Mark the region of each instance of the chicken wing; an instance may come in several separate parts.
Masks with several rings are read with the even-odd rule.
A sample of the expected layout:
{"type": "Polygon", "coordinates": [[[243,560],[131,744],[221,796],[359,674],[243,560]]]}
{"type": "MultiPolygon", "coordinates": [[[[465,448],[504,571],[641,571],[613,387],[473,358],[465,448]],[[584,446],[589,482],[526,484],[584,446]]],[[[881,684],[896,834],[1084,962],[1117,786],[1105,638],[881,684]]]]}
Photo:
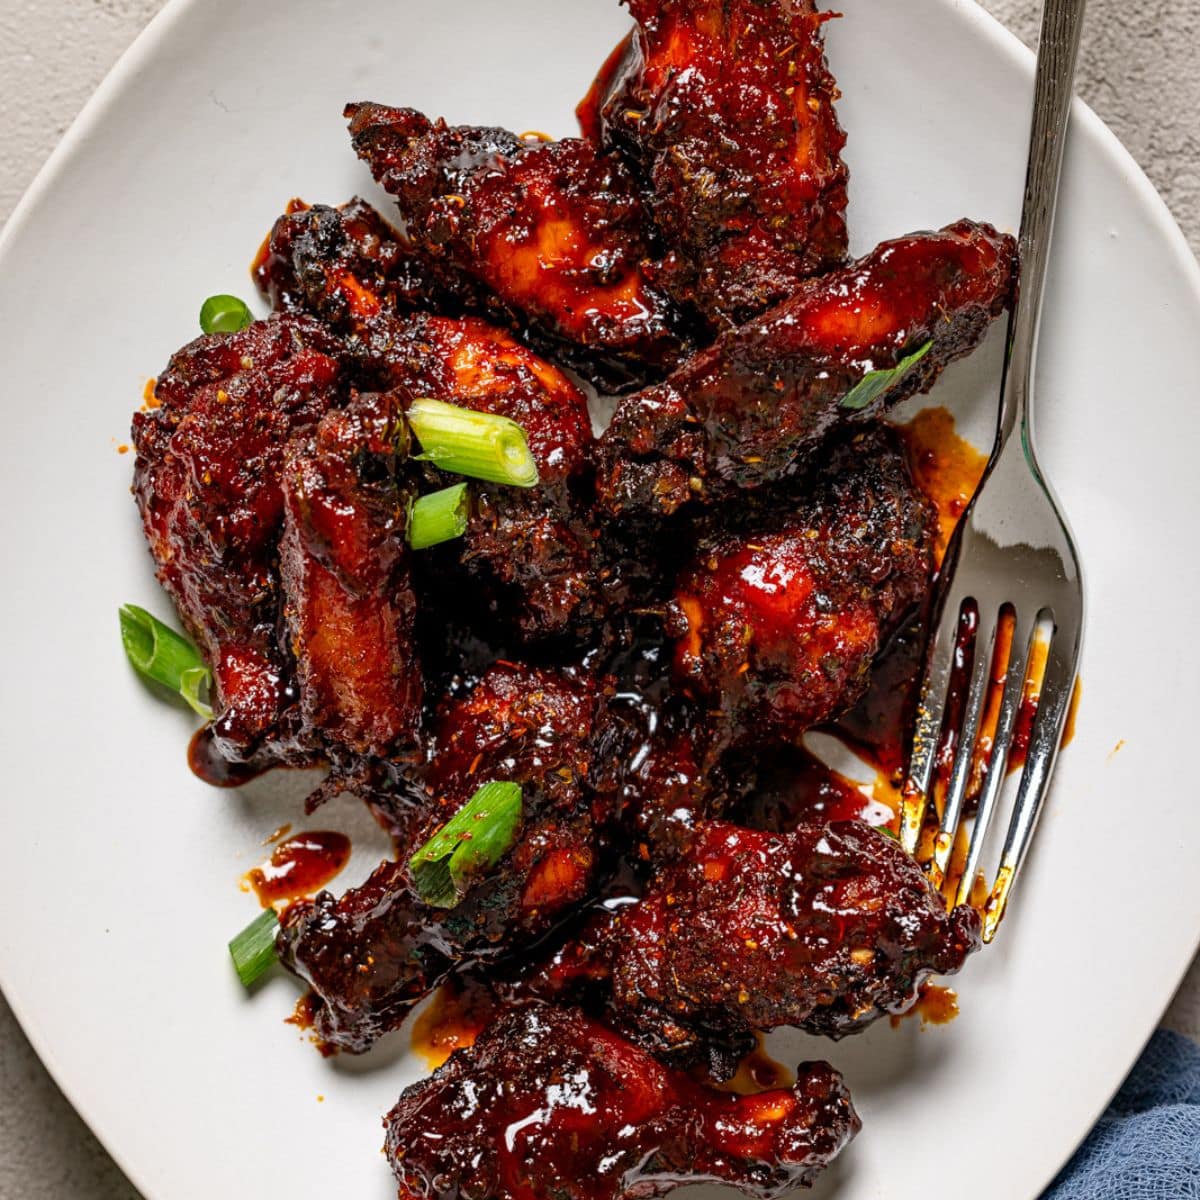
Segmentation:
{"type": "Polygon", "coordinates": [[[845,139],[833,108],[838,92],[824,57],[821,15],[810,0],[628,0],[637,26],[632,43],[618,50],[602,70],[598,90],[582,107],[582,119],[604,147],[620,149],[645,185],[648,206],[669,251],[660,279],[677,301],[698,309],[715,328],[741,323],[793,293],[801,280],[840,265],[846,257],[847,170],[840,157],[845,139]]]}
{"type": "Polygon", "coordinates": [[[938,233],[916,234],[883,244],[854,265],[802,284],[794,295],[756,319],[722,336],[712,347],[695,355],[664,382],[623,399],[600,443],[598,488],[602,501],[614,513],[670,514],[689,503],[715,502],[784,474],[839,422],[872,416],[886,406],[930,388],[948,363],[971,352],[1010,300],[1016,277],[1016,242],[988,226],[962,221],[938,233]]]}
{"type": "Polygon", "coordinates": [[[413,839],[398,862],[383,863],[365,884],[335,899],[328,891],[291,905],[284,918],[278,942],[282,962],[314,988],[314,1028],[324,1040],[353,1052],[365,1051],[382,1034],[399,1025],[411,1009],[449,969],[467,960],[504,953],[535,941],[585,898],[592,886],[597,856],[596,800],[588,785],[593,724],[602,697],[593,680],[508,664],[496,664],[465,696],[442,704],[429,738],[430,758],[422,781],[430,800],[412,826],[413,839]],[[452,909],[434,908],[421,901],[408,872],[407,859],[485,782],[501,780],[522,783],[523,822],[515,846],[452,909]]]}
{"type": "Polygon", "coordinates": [[[598,1003],[616,1027],[664,1060],[687,1064],[703,1060],[729,1071],[752,1031],[791,1026],[836,1038],[859,1031],[883,1015],[908,1010],[928,975],[954,973],[980,944],[980,915],[962,906],[949,913],[917,863],[891,838],[859,820],[799,826],[785,833],[762,832],[720,822],[700,824],[686,855],[664,866],[641,899],[601,919],[520,985],[517,995],[598,1003]]]}
{"type": "Polygon", "coordinates": [[[468,1050],[460,1050],[430,1078],[409,1086],[385,1120],[387,1154],[405,1200],[434,1195],[451,1200],[621,1200],[657,1196],[694,1182],[725,1183],[762,1200],[810,1183],[856,1134],[861,1125],[841,1077],[826,1063],[801,1063],[796,1085],[745,1097],[709,1090],[682,1073],[666,1069],[645,1052],[579,1012],[534,1005],[500,1016],[468,1050]]]}
{"type": "Polygon", "coordinates": [[[288,704],[288,659],[276,640],[279,600],[275,563],[284,510],[281,476],[288,439],[311,432],[328,409],[344,401],[346,390],[339,343],[327,328],[306,316],[286,315],[255,323],[238,333],[203,336],[176,353],[157,381],[153,407],[133,415],[133,438],[137,453],[133,487],[159,578],[212,667],[215,687],[214,744],[231,761],[284,759],[303,762],[308,756],[283,718],[288,704]]]}
{"type": "Polygon", "coordinates": [[[889,429],[878,427],[841,437],[812,477],[793,496],[774,492],[737,530],[700,541],[694,559],[677,580],[675,599],[682,629],[673,651],[676,684],[700,698],[717,729],[719,748],[797,740],[804,731],[847,710],[865,690],[870,667],[900,618],[924,597],[932,572],[936,514],[912,482],[901,442],[889,429]]]}
{"type": "Polygon", "coordinates": [[[620,386],[665,371],[679,359],[687,344],[675,307],[651,281],[649,227],[634,182],[622,163],[581,138],[553,143],[492,128],[446,126],[410,109],[363,103],[347,107],[354,147],[381,185],[397,199],[408,235],[433,264],[443,285],[553,349],[558,357],[607,386],[620,386]]]}

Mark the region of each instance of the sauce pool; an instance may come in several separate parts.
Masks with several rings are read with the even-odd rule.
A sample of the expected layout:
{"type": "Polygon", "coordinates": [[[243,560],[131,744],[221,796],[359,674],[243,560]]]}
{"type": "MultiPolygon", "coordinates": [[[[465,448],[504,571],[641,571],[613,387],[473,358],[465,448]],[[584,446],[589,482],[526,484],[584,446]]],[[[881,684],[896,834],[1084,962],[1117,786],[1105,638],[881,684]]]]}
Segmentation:
{"type": "Polygon", "coordinates": [[[245,885],[255,892],[264,909],[316,892],[341,871],[350,857],[351,843],[345,835],[334,831],[308,831],[287,838],[276,845],[268,860],[247,872],[244,877],[245,885]]]}

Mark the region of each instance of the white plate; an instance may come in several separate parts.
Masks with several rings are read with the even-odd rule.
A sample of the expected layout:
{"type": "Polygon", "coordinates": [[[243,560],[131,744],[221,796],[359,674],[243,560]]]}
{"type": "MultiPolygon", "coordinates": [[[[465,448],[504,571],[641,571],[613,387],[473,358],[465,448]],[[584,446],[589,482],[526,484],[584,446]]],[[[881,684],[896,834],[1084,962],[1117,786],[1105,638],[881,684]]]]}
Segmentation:
{"type": "MultiPolygon", "coordinates": [[[[182,0],[169,4],[97,93],[5,230],[0,257],[5,434],[0,450],[0,498],[7,562],[0,606],[4,670],[0,716],[7,762],[2,837],[8,915],[0,925],[0,978],[22,1024],[59,1083],[138,1186],[151,1198],[395,1196],[382,1157],[380,1119],[411,1072],[402,1035],[365,1060],[321,1060],[283,1020],[297,992],[284,977],[247,1000],[229,968],[224,942],[254,911],[235,883],[298,790],[299,780],[220,794],[192,779],[184,762],[188,717],[150,697],[125,664],[117,638],[116,606],[131,599],[166,614],[128,492],[131,458],[117,454],[145,378],[194,333],[199,300],[213,291],[250,292],[245,266],[273,217],[292,194],[335,203],[371,186],[350,151],[339,110],[346,99],[374,98],[419,106],[455,119],[571,133],[571,107],[627,21],[612,0],[462,0],[454,5],[332,0],[182,0]]],[[[1040,437],[1044,460],[1077,530],[1091,587],[1082,709],[1026,879],[998,944],[974,960],[961,980],[962,1017],[943,1029],[878,1026],[858,1040],[816,1047],[848,1072],[866,1129],[820,1194],[845,1199],[926,1200],[931,1187],[968,1188],[975,1200],[1033,1198],[1075,1146],[1136,1056],[1191,957],[1200,929],[1200,810],[1179,760],[1195,738],[1200,661],[1192,611],[1200,586],[1196,446],[1200,444],[1200,273],[1158,197],[1108,132],[1081,105],[1076,112],[1042,345],[1040,437]]],[[[1030,56],[967,0],[845,0],[846,18],[828,28],[853,174],[854,247],[966,214],[1010,227],[1017,221],[1031,75],[1030,56]]],[[[985,442],[991,421],[999,337],[949,374],[937,392],[985,442]]]]}

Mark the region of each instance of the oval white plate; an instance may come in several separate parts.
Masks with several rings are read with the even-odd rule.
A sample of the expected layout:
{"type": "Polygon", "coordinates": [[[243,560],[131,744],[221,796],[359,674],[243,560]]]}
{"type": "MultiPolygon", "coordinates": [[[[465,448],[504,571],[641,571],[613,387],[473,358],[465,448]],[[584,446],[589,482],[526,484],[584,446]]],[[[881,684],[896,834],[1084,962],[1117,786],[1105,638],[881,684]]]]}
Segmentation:
{"type": "MultiPolygon", "coordinates": [[[[131,458],[116,454],[145,378],[195,332],[199,300],[216,291],[250,292],[245,267],[272,219],[292,194],[334,203],[372,187],[349,149],[339,109],[354,97],[413,104],[454,119],[571,133],[571,107],[627,21],[612,0],[463,0],[452,6],[365,0],[349,9],[330,0],[176,0],[151,26],[92,100],[5,231],[0,256],[5,425],[0,472],[7,569],[0,603],[4,672],[0,714],[8,768],[2,808],[8,915],[0,925],[0,978],[9,1001],[58,1082],[148,1198],[395,1196],[382,1158],[380,1118],[414,1070],[401,1034],[365,1060],[323,1060],[283,1024],[297,991],[281,977],[247,1000],[229,968],[224,943],[254,912],[235,882],[304,788],[294,777],[227,794],[195,782],[184,763],[189,718],[151,697],[127,668],[118,645],[116,607],[127,599],[170,612],[154,583],[128,490],[131,458]]],[[[1200,518],[1194,455],[1200,440],[1200,272],[1158,198],[1098,119],[1077,107],[1042,344],[1039,431],[1043,457],[1079,535],[1091,590],[1082,709],[1027,876],[999,942],[971,963],[960,984],[963,1016],[943,1029],[879,1026],[855,1041],[805,1047],[844,1067],[864,1116],[865,1131],[819,1194],[914,1200],[945,1184],[994,1200],[1035,1197],[1082,1136],[1136,1056],[1191,957],[1200,929],[1200,810],[1174,751],[1195,739],[1200,661],[1191,612],[1200,584],[1194,541],[1200,518]]],[[[967,0],[849,1],[828,35],[850,141],[854,247],[968,214],[1012,228],[1018,216],[1031,75],[1029,55],[967,0]]],[[[948,376],[936,394],[985,445],[992,420],[999,337],[948,376]]],[[[351,801],[315,823],[353,820],[351,801]]]]}

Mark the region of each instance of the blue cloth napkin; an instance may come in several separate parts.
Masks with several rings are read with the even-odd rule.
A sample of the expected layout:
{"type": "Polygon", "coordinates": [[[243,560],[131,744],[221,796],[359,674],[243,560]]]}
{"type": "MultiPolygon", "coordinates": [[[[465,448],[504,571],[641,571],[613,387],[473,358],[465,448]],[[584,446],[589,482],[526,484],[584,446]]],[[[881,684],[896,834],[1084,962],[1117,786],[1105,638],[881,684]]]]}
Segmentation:
{"type": "Polygon", "coordinates": [[[1138,1062],[1093,1131],[1043,1196],[1041,1200],[1200,1200],[1200,1046],[1173,1032],[1159,1029],[1152,1038],[1138,1062]]]}

